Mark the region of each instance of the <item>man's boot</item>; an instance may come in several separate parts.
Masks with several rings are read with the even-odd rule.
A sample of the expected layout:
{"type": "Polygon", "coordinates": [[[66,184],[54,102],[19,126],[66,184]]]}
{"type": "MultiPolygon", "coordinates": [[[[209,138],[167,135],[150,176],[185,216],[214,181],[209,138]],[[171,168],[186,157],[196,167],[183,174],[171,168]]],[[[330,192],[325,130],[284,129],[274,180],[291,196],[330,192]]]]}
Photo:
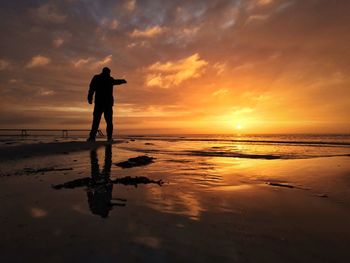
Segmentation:
{"type": "Polygon", "coordinates": [[[97,140],[93,137],[90,137],[85,141],[90,142],[94,142],[97,140]]]}

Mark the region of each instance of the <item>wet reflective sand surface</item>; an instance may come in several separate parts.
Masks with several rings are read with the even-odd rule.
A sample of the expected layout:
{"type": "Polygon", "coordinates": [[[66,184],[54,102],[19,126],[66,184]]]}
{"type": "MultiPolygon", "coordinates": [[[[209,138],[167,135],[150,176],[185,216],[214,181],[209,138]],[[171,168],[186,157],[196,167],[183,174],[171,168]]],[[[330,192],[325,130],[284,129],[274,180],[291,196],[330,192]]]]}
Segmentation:
{"type": "MultiPolygon", "coordinates": [[[[116,262],[211,262],[219,260],[223,262],[341,262],[346,259],[350,237],[349,221],[350,217],[350,165],[348,156],[292,159],[247,158],[191,154],[178,154],[185,151],[203,149],[195,145],[157,141],[140,141],[136,140],[114,145],[107,145],[94,150],[69,153],[51,156],[38,156],[1,163],[0,192],[1,213],[0,218],[0,262],[116,262]],[[147,165],[123,169],[114,164],[141,155],[155,156],[154,162],[147,165]]],[[[216,144],[209,147],[223,147],[216,144]]]]}

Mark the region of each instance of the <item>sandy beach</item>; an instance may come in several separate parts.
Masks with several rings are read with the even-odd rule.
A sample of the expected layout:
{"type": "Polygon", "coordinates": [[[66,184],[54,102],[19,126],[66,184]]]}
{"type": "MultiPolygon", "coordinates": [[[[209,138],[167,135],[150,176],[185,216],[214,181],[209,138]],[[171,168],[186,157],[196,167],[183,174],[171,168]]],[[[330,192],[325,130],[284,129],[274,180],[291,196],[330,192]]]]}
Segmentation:
{"type": "Polygon", "coordinates": [[[25,261],[46,262],[141,262],[249,262],[343,262],[347,255],[350,232],[349,226],[350,214],[350,165],[348,156],[323,157],[298,159],[277,159],[182,155],[169,153],[170,144],[180,147],[181,143],[168,143],[164,154],[164,145],[158,141],[119,140],[117,144],[55,143],[55,151],[51,151],[53,144],[11,146],[3,147],[0,161],[1,173],[0,182],[1,222],[0,257],[1,262],[21,262],[25,261]],[[151,156],[156,158],[147,165],[125,168],[115,165],[136,156],[151,156]]]}

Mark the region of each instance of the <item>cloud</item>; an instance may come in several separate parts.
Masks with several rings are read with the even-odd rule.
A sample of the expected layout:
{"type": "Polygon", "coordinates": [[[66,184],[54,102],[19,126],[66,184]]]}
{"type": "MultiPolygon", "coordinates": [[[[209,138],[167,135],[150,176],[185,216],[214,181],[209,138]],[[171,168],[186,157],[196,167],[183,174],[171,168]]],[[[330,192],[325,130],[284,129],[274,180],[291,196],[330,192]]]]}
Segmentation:
{"type": "Polygon", "coordinates": [[[217,90],[211,94],[214,96],[223,96],[221,95],[226,96],[229,92],[229,90],[227,89],[221,89],[217,90]]]}
{"type": "Polygon", "coordinates": [[[175,61],[169,61],[165,63],[157,62],[149,66],[147,70],[149,73],[146,77],[146,86],[158,86],[164,88],[168,88],[172,86],[178,85],[184,81],[192,78],[196,78],[202,75],[204,68],[207,66],[208,62],[201,59],[197,53],[186,58],[175,61]]]}
{"type": "Polygon", "coordinates": [[[18,83],[22,81],[14,78],[13,78],[8,81],[8,82],[12,84],[18,83]]]}
{"type": "Polygon", "coordinates": [[[197,27],[189,27],[183,28],[183,29],[179,31],[179,35],[180,34],[187,37],[191,37],[197,34],[197,33],[199,29],[198,25],[197,27]]]}
{"type": "Polygon", "coordinates": [[[135,38],[142,37],[147,38],[151,38],[161,34],[165,32],[165,28],[163,28],[157,25],[158,26],[151,27],[144,30],[140,30],[136,29],[132,32],[131,32],[130,36],[135,38]]]}
{"type": "Polygon", "coordinates": [[[128,11],[134,11],[136,8],[136,0],[130,0],[126,2],[124,6],[128,11]]]}
{"type": "Polygon", "coordinates": [[[86,65],[90,68],[94,69],[108,65],[112,60],[112,55],[109,55],[99,60],[95,58],[90,57],[85,59],[79,59],[73,62],[73,65],[78,68],[86,65]]]}
{"type": "Polygon", "coordinates": [[[119,21],[115,19],[114,19],[110,22],[109,27],[109,28],[113,30],[117,29],[118,25],[119,25],[119,21]]]}
{"type": "Polygon", "coordinates": [[[261,5],[267,5],[272,3],[274,1],[272,0],[258,0],[258,4],[261,5]]]}
{"type": "Polygon", "coordinates": [[[170,33],[168,34],[167,35],[167,43],[175,44],[177,46],[185,46],[190,42],[191,42],[195,41],[196,36],[198,35],[200,28],[199,26],[186,26],[184,27],[174,28],[170,30],[169,29],[166,31],[170,33]]]}
{"type": "Polygon", "coordinates": [[[118,20],[116,19],[103,18],[100,22],[100,25],[105,28],[112,30],[116,30],[118,28],[119,24],[120,24],[118,20]]]}
{"type": "Polygon", "coordinates": [[[57,48],[61,46],[64,42],[64,39],[60,37],[56,38],[53,40],[53,46],[57,48]]]}
{"type": "Polygon", "coordinates": [[[233,71],[244,70],[248,70],[254,68],[255,64],[250,62],[245,62],[245,63],[238,65],[232,68],[233,71]]]}
{"type": "Polygon", "coordinates": [[[104,58],[95,62],[94,64],[93,62],[93,67],[100,67],[105,66],[111,62],[112,60],[112,55],[109,55],[104,58]]]}
{"type": "Polygon", "coordinates": [[[233,113],[233,115],[242,115],[251,113],[255,110],[249,107],[243,107],[245,108],[236,109],[233,113]]]}
{"type": "Polygon", "coordinates": [[[44,66],[50,63],[51,61],[51,59],[47,57],[41,55],[37,55],[37,56],[32,57],[31,61],[27,63],[26,67],[29,68],[37,67],[42,66],[44,66]]]}
{"type": "Polygon", "coordinates": [[[226,69],[227,66],[226,63],[222,63],[218,62],[214,64],[213,67],[216,70],[217,74],[217,75],[221,75],[226,69]]]}
{"type": "Polygon", "coordinates": [[[252,15],[248,16],[247,21],[246,19],[246,24],[253,22],[257,22],[266,20],[271,16],[268,14],[262,15],[258,14],[260,15],[255,14],[257,15],[252,15]]]}
{"type": "Polygon", "coordinates": [[[293,5],[295,4],[294,0],[290,0],[292,1],[287,1],[283,3],[282,3],[276,8],[275,12],[281,12],[293,5]]]}
{"type": "Polygon", "coordinates": [[[73,63],[75,67],[80,67],[90,62],[91,60],[91,58],[86,58],[88,59],[79,59],[74,62],[73,63]]]}
{"type": "Polygon", "coordinates": [[[4,59],[0,59],[0,71],[8,69],[10,67],[10,63],[9,61],[4,59]]]}
{"type": "Polygon", "coordinates": [[[63,31],[57,31],[53,32],[52,39],[52,46],[56,48],[58,48],[62,46],[62,45],[67,43],[71,41],[73,38],[72,34],[69,31],[65,30],[63,31]]]}
{"type": "Polygon", "coordinates": [[[50,96],[55,94],[56,93],[52,90],[45,89],[41,89],[38,91],[38,95],[43,96],[50,96]]]}
{"type": "Polygon", "coordinates": [[[230,19],[228,20],[221,25],[221,27],[225,29],[228,28],[232,27],[235,23],[235,19],[230,19]]]}
{"type": "Polygon", "coordinates": [[[45,5],[41,5],[36,11],[36,14],[38,18],[45,21],[57,24],[62,23],[64,23],[66,19],[66,15],[64,15],[58,12],[57,8],[54,5],[50,4],[43,4],[45,5]]]}

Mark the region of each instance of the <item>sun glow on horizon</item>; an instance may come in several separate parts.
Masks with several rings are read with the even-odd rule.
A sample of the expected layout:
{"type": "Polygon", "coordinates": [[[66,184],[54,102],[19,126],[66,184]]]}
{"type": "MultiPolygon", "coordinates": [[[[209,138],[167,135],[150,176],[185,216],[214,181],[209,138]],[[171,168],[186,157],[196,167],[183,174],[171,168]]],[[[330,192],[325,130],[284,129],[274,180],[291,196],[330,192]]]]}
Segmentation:
{"type": "Polygon", "coordinates": [[[235,127],[237,130],[241,130],[243,128],[241,124],[239,123],[237,123],[235,127]]]}

